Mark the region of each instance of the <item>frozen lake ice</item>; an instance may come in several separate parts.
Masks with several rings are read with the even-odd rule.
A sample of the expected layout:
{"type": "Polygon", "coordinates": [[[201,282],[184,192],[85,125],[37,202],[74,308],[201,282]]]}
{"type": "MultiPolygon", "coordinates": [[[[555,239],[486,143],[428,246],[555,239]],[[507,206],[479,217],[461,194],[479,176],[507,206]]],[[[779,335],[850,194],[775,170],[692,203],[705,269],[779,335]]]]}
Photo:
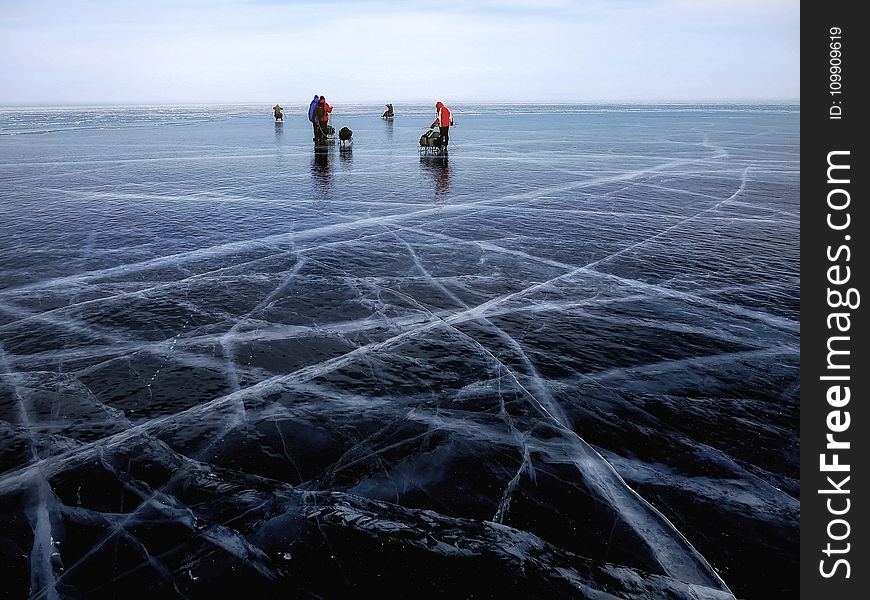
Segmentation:
{"type": "Polygon", "coordinates": [[[397,105],[393,123],[377,118],[383,108],[335,104],[334,125],[354,129],[353,149],[314,153],[303,106],[291,108],[283,125],[273,124],[269,107],[0,109],[0,565],[9,598],[122,597],[204,598],[227,593],[301,598],[418,597],[579,598],[601,591],[619,598],[790,598],[796,594],[799,508],[799,108],[788,106],[457,106],[449,156],[419,156],[416,141],[434,117],[434,108],[397,105]]]}

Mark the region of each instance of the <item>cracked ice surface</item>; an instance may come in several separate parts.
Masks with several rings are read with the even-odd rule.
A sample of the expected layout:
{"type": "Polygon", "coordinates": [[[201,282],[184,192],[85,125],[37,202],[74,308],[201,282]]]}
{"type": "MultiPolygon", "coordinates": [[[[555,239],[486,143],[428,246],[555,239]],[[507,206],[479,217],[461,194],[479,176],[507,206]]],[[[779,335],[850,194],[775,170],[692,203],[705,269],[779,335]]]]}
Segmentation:
{"type": "Polygon", "coordinates": [[[273,131],[270,119],[236,109],[106,109],[51,116],[52,128],[40,112],[0,111],[0,535],[4,586],[12,597],[223,597],[226,593],[305,598],[381,596],[579,598],[789,598],[795,594],[798,534],[799,112],[787,107],[542,110],[464,107],[449,158],[418,157],[415,144],[429,111],[410,107],[391,124],[373,117],[380,108],[352,107],[334,118],[356,132],[353,151],[312,155],[305,119],[295,114],[273,131]]]}

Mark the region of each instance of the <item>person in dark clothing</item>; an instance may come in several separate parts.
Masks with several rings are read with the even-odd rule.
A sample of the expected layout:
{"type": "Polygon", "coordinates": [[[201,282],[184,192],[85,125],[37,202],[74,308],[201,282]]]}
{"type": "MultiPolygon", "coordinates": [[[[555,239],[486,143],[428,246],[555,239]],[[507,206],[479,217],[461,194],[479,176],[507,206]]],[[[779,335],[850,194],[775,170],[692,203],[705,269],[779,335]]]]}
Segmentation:
{"type": "Polygon", "coordinates": [[[274,113],[275,121],[283,121],[283,108],[278,104],[276,104],[273,108],[274,113]]]}

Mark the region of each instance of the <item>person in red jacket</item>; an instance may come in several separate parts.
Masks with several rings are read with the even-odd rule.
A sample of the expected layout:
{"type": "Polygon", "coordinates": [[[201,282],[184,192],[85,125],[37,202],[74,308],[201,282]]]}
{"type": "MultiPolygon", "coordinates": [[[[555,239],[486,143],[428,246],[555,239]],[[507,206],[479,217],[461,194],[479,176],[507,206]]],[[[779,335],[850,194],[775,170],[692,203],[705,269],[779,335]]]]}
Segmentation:
{"type": "Polygon", "coordinates": [[[437,125],[440,129],[441,142],[443,151],[447,149],[449,138],[449,128],[453,123],[451,112],[441,101],[436,103],[436,108],[437,114],[436,119],[430,127],[433,128],[437,125]]]}
{"type": "Polygon", "coordinates": [[[328,131],[328,127],[329,115],[333,110],[331,106],[326,102],[325,96],[321,96],[318,103],[321,110],[319,111],[322,136],[325,137],[328,131]]]}

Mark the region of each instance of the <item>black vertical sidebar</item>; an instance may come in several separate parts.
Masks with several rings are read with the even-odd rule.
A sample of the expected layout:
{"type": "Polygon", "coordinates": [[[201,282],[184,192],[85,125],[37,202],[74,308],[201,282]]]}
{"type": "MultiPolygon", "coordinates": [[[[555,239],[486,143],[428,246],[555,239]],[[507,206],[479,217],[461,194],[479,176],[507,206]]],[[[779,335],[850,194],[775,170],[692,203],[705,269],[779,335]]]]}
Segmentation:
{"type": "Polygon", "coordinates": [[[865,350],[868,342],[867,312],[870,308],[870,292],[866,285],[870,265],[866,250],[870,228],[868,185],[870,166],[866,137],[870,135],[865,114],[870,108],[866,87],[868,26],[858,15],[859,2],[805,2],[801,6],[801,273],[801,599],[848,600],[870,597],[870,572],[868,519],[870,479],[867,463],[870,452],[870,417],[868,389],[870,366],[865,350]]]}

